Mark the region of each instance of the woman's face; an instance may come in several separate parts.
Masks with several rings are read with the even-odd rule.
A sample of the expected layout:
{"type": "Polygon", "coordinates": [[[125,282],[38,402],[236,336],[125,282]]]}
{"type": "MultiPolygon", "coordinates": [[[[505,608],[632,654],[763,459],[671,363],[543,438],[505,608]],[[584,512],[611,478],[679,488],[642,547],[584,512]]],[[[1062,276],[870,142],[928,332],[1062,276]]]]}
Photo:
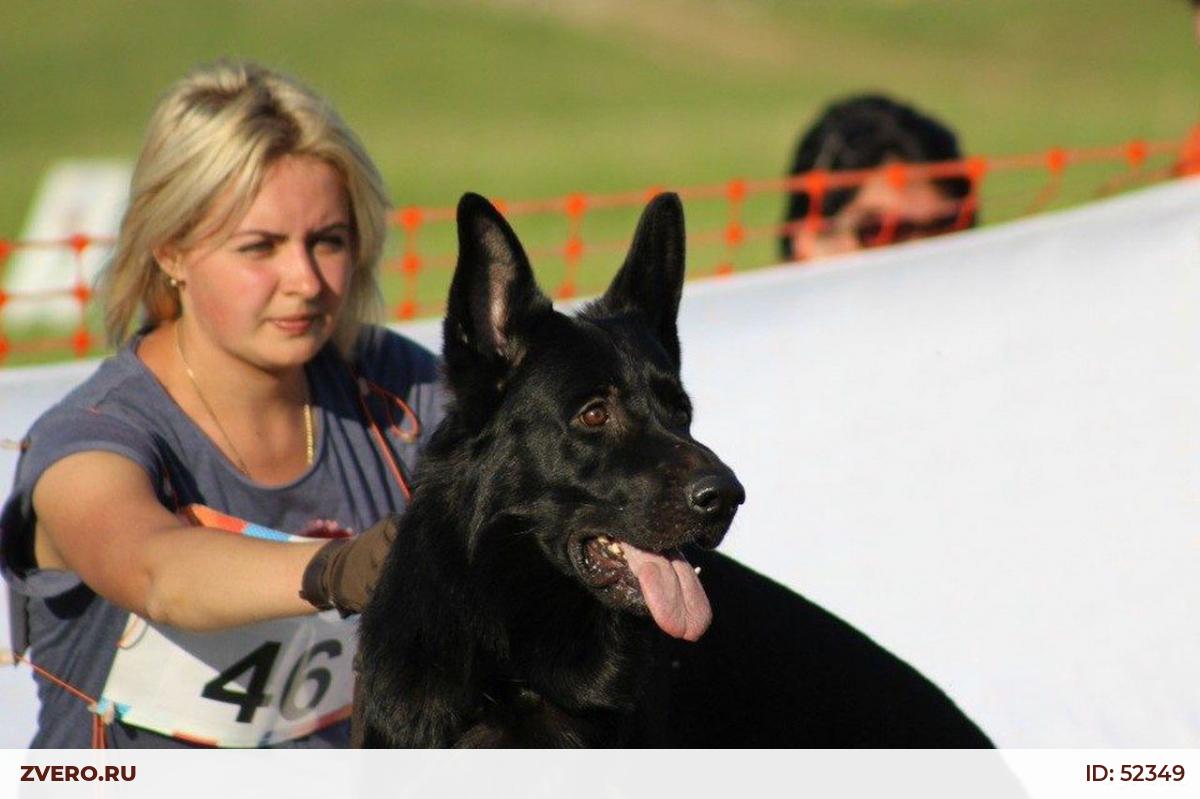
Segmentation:
{"type": "Polygon", "coordinates": [[[310,157],[287,156],[274,163],[267,171],[259,191],[243,218],[232,227],[232,233],[213,236],[184,253],[170,273],[185,282],[181,292],[185,332],[268,372],[303,365],[319,351],[333,334],[353,269],[353,238],[348,198],[340,174],[326,162],[310,157]]]}
{"type": "Polygon", "coordinates": [[[798,259],[818,258],[847,253],[870,247],[943,234],[959,228],[960,201],[946,196],[936,184],[929,180],[912,178],[899,188],[889,181],[883,172],[871,176],[859,189],[850,203],[829,219],[821,230],[797,229],[793,234],[793,251],[798,259]]]}

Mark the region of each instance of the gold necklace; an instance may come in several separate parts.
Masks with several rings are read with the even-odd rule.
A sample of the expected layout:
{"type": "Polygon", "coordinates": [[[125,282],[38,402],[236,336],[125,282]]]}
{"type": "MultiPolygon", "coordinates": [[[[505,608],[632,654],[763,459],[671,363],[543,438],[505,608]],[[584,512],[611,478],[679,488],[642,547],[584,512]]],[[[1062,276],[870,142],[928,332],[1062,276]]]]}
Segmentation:
{"type": "Polygon", "coordinates": [[[312,415],[311,402],[306,402],[304,406],[305,432],[306,454],[306,465],[311,466],[314,460],[314,428],[312,415]]]}
{"type": "MultiPolygon", "coordinates": [[[[199,386],[194,373],[184,356],[179,333],[179,322],[175,327],[175,339],[176,349],[186,373],[202,404],[225,441],[235,461],[235,465],[244,476],[251,477],[249,470],[229,435],[205,397],[199,386]]],[[[305,429],[306,466],[311,466],[314,459],[314,431],[311,404],[306,401],[303,410],[305,429]]]]}

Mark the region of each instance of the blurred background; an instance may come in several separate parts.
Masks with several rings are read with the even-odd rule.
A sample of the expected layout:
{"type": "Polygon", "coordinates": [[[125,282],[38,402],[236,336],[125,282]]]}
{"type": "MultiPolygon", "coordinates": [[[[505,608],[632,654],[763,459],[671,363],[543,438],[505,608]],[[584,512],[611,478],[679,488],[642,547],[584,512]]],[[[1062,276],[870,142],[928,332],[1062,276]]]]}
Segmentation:
{"type": "MultiPolygon", "coordinates": [[[[15,242],[37,235],[30,217],[40,185],[54,165],[64,160],[101,159],[127,163],[135,156],[147,117],[159,95],[191,66],[223,56],[248,57],[297,76],[331,97],[379,163],[396,207],[450,208],[464,190],[514,200],[701,186],[722,186],[733,180],[782,177],[798,134],[833,99],[861,91],[884,91],[955,127],[965,152],[990,157],[1183,138],[1198,120],[1199,56],[1187,0],[997,0],[986,2],[879,0],[740,0],[736,2],[597,0],[388,1],[353,0],[321,5],[297,1],[163,3],[98,0],[44,4],[1,0],[0,13],[0,240],[15,242]]],[[[741,217],[761,234],[748,236],[734,257],[720,250],[728,210],[719,202],[687,204],[690,231],[712,230],[710,254],[693,242],[692,274],[751,268],[779,260],[772,236],[760,230],[779,220],[784,198],[768,190],[748,197],[741,217]]],[[[393,245],[386,287],[394,318],[437,312],[454,258],[451,226],[422,232],[428,269],[417,289],[406,288],[399,243],[393,245]],[[418,306],[395,304],[408,289],[418,306]]],[[[980,220],[991,224],[1028,212],[1047,178],[1044,170],[988,178],[980,220]]],[[[567,233],[562,216],[514,219],[547,286],[560,285],[567,267],[558,253],[567,233]]],[[[1070,205],[1113,190],[1112,176],[1124,168],[1112,163],[1071,169],[1044,207],[1070,205]]],[[[596,291],[615,267],[623,242],[586,250],[576,291],[596,291]]],[[[588,214],[585,242],[628,238],[638,208],[631,202],[620,215],[588,214]]],[[[14,302],[0,320],[13,342],[54,332],[19,321],[14,302]]],[[[6,357],[5,366],[71,356],[70,349],[6,357]]],[[[98,355],[99,340],[90,340],[79,354],[98,355]]]]}

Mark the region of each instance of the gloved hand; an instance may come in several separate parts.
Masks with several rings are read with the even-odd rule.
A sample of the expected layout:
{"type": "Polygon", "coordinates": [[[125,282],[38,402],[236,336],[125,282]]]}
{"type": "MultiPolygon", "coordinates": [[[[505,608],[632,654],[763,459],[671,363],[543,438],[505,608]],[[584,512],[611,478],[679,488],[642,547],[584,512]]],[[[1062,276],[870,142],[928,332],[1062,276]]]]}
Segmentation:
{"type": "Polygon", "coordinates": [[[401,516],[396,514],[386,517],[355,537],[332,540],[319,549],[306,568],[303,576],[300,596],[319,610],[335,608],[344,616],[361,612],[370,598],[380,570],[398,530],[401,516]]]}

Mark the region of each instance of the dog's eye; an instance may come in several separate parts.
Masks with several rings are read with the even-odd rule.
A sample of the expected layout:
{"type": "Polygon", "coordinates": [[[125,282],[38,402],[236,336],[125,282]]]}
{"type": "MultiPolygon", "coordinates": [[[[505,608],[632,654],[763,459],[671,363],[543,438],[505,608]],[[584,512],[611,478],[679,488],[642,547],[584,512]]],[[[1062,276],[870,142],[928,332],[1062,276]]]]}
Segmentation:
{"type": "Polygon", "coordinates": [[[601,427],[607,423],[609,419],[609,413],[606,405],[602,402],[595,402],[584,409],[579,415],[579,419],[586,427],[597,428],[601,427]]]}

